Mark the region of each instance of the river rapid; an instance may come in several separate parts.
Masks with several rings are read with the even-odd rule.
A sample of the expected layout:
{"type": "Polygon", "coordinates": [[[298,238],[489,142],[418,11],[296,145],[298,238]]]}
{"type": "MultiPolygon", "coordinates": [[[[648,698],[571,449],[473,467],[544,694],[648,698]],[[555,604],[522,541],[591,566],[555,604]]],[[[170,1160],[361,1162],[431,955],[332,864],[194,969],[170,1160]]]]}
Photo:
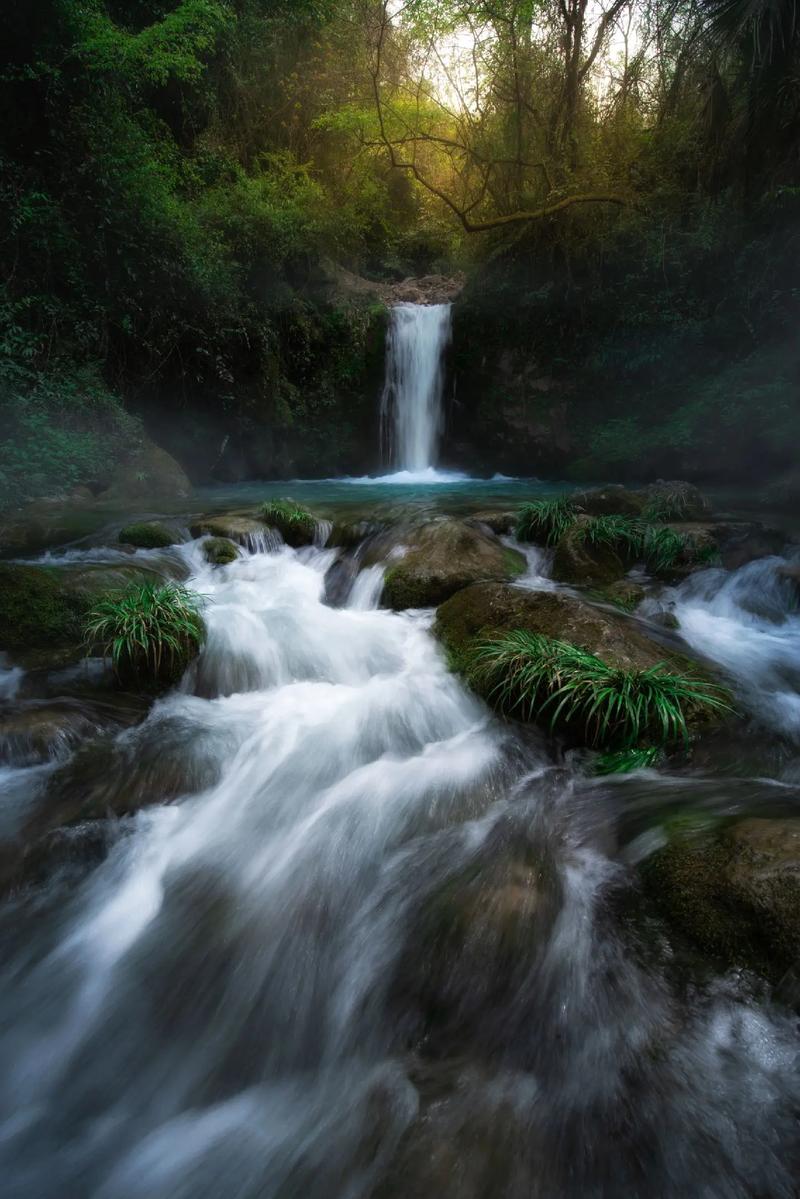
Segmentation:
{"type": "MultiPolygon", "coordinates": [[[[198,541],[172,551],[206,601],[207,647],[178,689],[156,703],[142,723],[108,737],[104,786],[134,794],[142,810],[106,825],[103,852],[4,903],[0,920],[0,1168],[5,1199],[552,1199],[621,1198],[786,1199],[796,1195],[800,1079],[796,1014],[743,972],[719,973],[674,941],[639,897],[634,864],[657,840],[658,813],[688,800],[728,812],[757,803],[796,810],[800,620],[767,563],[697,575],[669,595],[691,642],[731,671],[752,718],[752,753],[769,741],[773,773],[653,772],[599,781],[533,731],[501,723],[451,675],[430,631],[432,612],[396,614],[378,608],[382,567],[363,572],[336,607],[326,601],[326,579],[337,550],[264,545],[224,569],[206,566],[198,541]],[[158,802],[162,777],[171,778],[171,802],[158,802]]],[[[70,747],[55,762],[10,768],[0,777],[0,804],[35,803],[43,775],[64,769],[70,747]]],[[[551,586],[542,554],[531,550],[527,586],[551,586]]],[[[8,697],[25,682],[9,670],[0,676],[8,697]]]]}

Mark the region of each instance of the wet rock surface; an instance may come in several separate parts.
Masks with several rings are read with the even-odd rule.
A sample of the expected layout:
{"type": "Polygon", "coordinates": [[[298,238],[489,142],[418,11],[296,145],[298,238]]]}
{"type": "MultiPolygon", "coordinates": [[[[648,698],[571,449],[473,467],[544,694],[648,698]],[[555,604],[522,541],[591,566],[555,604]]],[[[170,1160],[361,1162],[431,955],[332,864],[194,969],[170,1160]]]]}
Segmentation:
{"type": "Polygon", "coordinates": [[[83,621],[92,604],[99,596],[134,583],[158,577],[157,573],[145,565],[32,566],[0,563],[0,649],[8,652],[14,661],[29,666],[41,665],[56,666],[78,661],[84,656],[83,621]]]}
{"type": "Polygon", "coordinates": [[[800,961],[800,818],[780,819],[750,817],[710,831],[689,823],[673,828],[669,843],[644,862],[641,870],[646,889],[661,910],[686,935],[707,952],[719,956],[726,964],[752,968],[776,983],[800,961]]]}
{"type": "Polygon", "coordinates": [[[623,616],[561,592],[528,591],[497,583],[477,583],[459,592],[438,609],[434,631],[447,649],[456,665],[467,665],[470,648],[476,641],[517,629],[521,629],[577,645],[596,655],[612,666],[628,670],[646,668],[664,660],[685,666],[685,660],[648,636],[643,626],[623,616]]]}
{"type": "Polygon", "coordinates": [[[397,610],[438,605],[459,590],[478,580],[495,579],[510,579],[524,572],[526,562],[521,554],[504,546],[495,538],[460,521],[448,519],[426,525],[404,537],[406,552],[397,565],[391,565],[385,574],[384,603],[397,610]]]}
{"type": "Polygon", "coordinates": [[[577,519],[576,525],[560,538],[555,548],[552,564],[553,577],[562,582],[593,587],[601,587],[621,579],[626,574],[626,567],[619,555],[609,546],[589,544],[584,538],[585,518],[577,519]]]}
{"type": "Polygon", "coordinates": [[[191,535],[196,538],[209,535],[214,538],[224,539],[246,546],[252,544],[254,539],[263,538],[265,531],[265,524],[248,513],[233,512],[229,514],[214,514],[198,518],[192,522],[190,529],[191,535]]]}
{"type": "Polygon", "coordinates": [[[239,546],[228,538],[222,537],[212,537],[203,545],[203,551],[206,561],[213,565],[227,565],[236,560],[240,555],[239,546]]]}

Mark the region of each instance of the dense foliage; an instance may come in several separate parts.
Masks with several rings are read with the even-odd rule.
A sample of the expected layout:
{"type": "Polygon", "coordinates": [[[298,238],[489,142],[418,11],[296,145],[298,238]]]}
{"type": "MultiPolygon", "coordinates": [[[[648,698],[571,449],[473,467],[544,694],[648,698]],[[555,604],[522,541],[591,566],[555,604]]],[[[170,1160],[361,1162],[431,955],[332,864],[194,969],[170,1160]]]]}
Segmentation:
{"type": "Polygon", "coordinates": [[[675,463],[708,475],[722,441],[722,473],[735,471],[755,442],[769,468],[785,465],[796,426],[798,278],[800,38],[792,4],[610,0],[594,9],[584,0],[410,0],[400,7],[385,0],[32,0],[2,9],[0,79],[0,503],[87,483],[96,493],[149,429],[199,479],[329,472],[372,465],[374,392],[382,355],[382,305],[364,283],[467,264],[473,273],[456,322],[455,365],[461,389],[453,434],[487,464],[622,475],[675,463]]]}

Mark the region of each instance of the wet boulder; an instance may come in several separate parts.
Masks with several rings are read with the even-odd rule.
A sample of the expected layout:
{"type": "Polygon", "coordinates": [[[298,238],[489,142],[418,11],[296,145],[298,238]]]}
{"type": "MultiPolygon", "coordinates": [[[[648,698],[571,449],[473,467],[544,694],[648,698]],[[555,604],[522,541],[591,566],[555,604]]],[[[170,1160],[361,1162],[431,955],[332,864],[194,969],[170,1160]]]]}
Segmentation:
{"type": "Polygon", "coordinates": [[[287,545],[296,548],[313,544],[316,537],[318,523],[314,515],[291,499],[282,499],[268,502],[264,505],[260,513],[261,519],[268,527],[277,531],[287,545]]]}
{"type": "Polygon", "coordinates": [[[502,1041],[509,1031],[506,1020],[492,1021],[492,1015],[513,1002],[541,953],[562,900],[558,876],[547,850],[521,833],[500,826],[470,860],[454,870],[422,898],[408,930],[403,952],[397,964],[391,994],[400,1021],[415,1024],[413,1035],[434,1044],[438,1053],[456,1046],[460,1052],[466,1040],[502,1041]]]}
{"type": "Polygon", "coordinates": [[[264,537],[265,531],[264,524],[250,515],[237,512],[226,514],[216,514],[202,517],[194,521],[189,528],[193,538],[209,536],[230,541],[242,546],[249,547],[264,537]]]}
{"type": "Polygon", "coordinates": [[[203,547],[203,552],[206,560],[209,564],[218,566],[227,565],[238,559],[240,555],[240,551],[237,545],[229,538],[221,537],[213,537],[206,541],[203,547]]]}
{"type": "Polygon", "coordinates": [[[557,542],[552,560],[552,576],[560,582],[593,587],[603,587],[623,578],[626,572],[626,567],[618,553],[609,545],[592,545],[584,538],[584,529],[587,521],[587,517],[579,517],[574,524],[557,542]]]}
{"type": "Polygon", "coordinates": [[[375,538],[384,528],[379,522],[363,519],[354,521],[338,521],[334,522],[327,544],[330,548],[355,549],[369,538],[375,538]]]}
{"type": "Polygon", "coordinates": [[[83,625],[87,613],[98,596],[156,576],[140,567],[126,566],[33,566],[0,563],[0,650],[7,651],[14,661],[27,666],[58,666],[79,661],[84,654],[83,625]]]}
{"type": "Polygon", "coordinates": [[[681,480],[668,481],[658,480],[638,493],[643,501],[642,515],[645,519],[653,521],[701,521],[709,519],[712,509],[710,501],[694,484],[681,480]]]}
{"type": "Polygon", "coordinates": [[[98,734],[107,722],[101,721],[88,705],[69,699],[61,699],[14,706],[11,710],[0,711],[0,763],[18,767],[24,767],[67,758],[81,743],[98,734]]]}
{"type": "Polygon", "coordinates": [[[515,511],[501,510],[482,510],[470,517],[468,523],[480,526],[485,526],[496,535],[507,535],[513,533],[518,515],[515,511]]]}
{"type": "Polygon", "coordinates": [[[627,670],[648,668],[663,660],[685,670],[687,661],[650,638],[641,625],[623,615],[596,606],[576,597],[553,591],[529,591],[497,583],[478,583],[459,592],[438,609],[434,632],[447,650],[454,665],[469,672],[471,650],[477,642],[514,630],[524,630],[574,644],[597,656],[613,667],[627,670]]]}
{"type": "Polygon", "coordinates": [[[168,548],[178,543],[179,539],[163,524],[159,522],[135,523],[124,527],[119,534],[119,542],[124,545],[129,545],[137,548],[150,549],[168,548]]]}
{"type": "Polygon", "coordinates": [[[429,523],[405,536],[406,552],[397,564],[390,566],[385,575],[384,604],[396,610],[439,605],[463,588],[480,580],[510,580],[525,572],[526,561],[523,555],[505,546],[495,537],[463,522],[448,518],[429,523]]]}
{"type": "Polygon", "coordinates": [[[643,493],[618,484],[576,492],[569,497],[575,507],[588,516],[597,516],[616,515],[635,518],[641,516],[646,500],[643,493]]]}
{"type": "Polygon", "coordinates": [[[713,521],[693,525],[679,524],[672,525],[676,530],[699,539],[701,550],[700,557],[711,556],[711,550],[702,551],[704,546],[713,546],[718,563],[728,570],[735,570],[753,560],[779,554],[785,549],[788,538],[784,531],[751,521],[713,521]]]}
{"type": "Polygon", "coordinates": [[[162,499],[186,498],[191,494],[192,486],[184,470],[172,456],[147,438],[144,438],[127,463],[116,469],[109,486],[97,498],[100,503],[113,503],[122,506],[151,501],[155,498],[162,499]]]}
{"type": "MultiPolygon", "coordinates": [[[[677,651],[665,646],[654,628],[652,638],[644,625],[632,618],[560,592],[535,592],[494,583],[476,584],[455,595],[438,609],[434,631],[445,647],[451,667],[461,672],[473,689],[489,703],[503,710],[502,688],[498,692],[498,675],[482,666],[478,648],[501,635],[521,631],[570,644],[600,659],[610,670],[607,683],[621,689],[621,682],[612,672],[639,672],[662,664],[667,672],[695,679],[702,692],[703,684],[714,683],[708,672],[677,651]]],[[[543,723],[551,731],[553,720],[572,744],[596,747],[601,737],[608,748],[613,747],[606,733],[601,734],[595,721],[581,709],[574,711],[569,703],[560,710],[550,709],[543,723]]],[[[729,709],[710,706],[699,698],[683,700],[679,705],[688,730],[693,735],[718,727],[728,718],[729,709]]],[[[662,726],[657,708],[651,702],[640,715],[645,727],[640,727],[639,736],[661,736],[662,726]]],[[[628,716],[617,713],[618,737],[623,737],[628,716]]],[[[538,720],[536,705],[520,716],[536,724],[538,720]]],[[[712,701],[718,698],[725,704],[725,691],[711,694],[712,701]]],[[[551,674],[551,693],[559,686],[557,677],[551,674]]],[[[663,633],[664,638],[675,640],[674,634],[663,633]]],[[[520,708],[513,708],[513,715],[520,715],[520,708]]]]}
{"type": "Polygon", "coordinates": [[[625,612],[633,612],[644,599],[646,595],[646,590],[642,585],[633,579],[625,578],[617,581],[602,589],[599,595],[600,599],[611,604],[625,612]]]}
{"type": "Polygon", "coordinates": [[[639,867],[647,892],[670,921],[703,950],[719,957],[728,966],[746,966],[776,983],[800,960],[800,819],[752,817],[711,829],[679,826],[672,830],[667,843],[639,867]]]}

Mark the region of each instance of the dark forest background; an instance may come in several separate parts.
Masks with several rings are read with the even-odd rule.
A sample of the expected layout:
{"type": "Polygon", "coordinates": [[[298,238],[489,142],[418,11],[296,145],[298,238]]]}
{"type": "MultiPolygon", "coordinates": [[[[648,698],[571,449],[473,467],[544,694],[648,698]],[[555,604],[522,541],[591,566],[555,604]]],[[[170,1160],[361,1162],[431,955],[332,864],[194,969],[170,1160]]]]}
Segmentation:
{"type": "Polygon", "coordinates": [[[800,428],[800,24],[795,3],[641,0],[485,0],[410,0],[32,0],[3,7],[0,30],[0,506],[83,487],[99,493],[153,440],[174,455],[195,482],[360,472],[376,466],[375,412],[383,365],[387,288],[408,276],[466,272],[466,285],[456,304],[449,390],[448,464],[574,478],[646,478],[662,474],[739,483],[790,480],[800,428]]]}

